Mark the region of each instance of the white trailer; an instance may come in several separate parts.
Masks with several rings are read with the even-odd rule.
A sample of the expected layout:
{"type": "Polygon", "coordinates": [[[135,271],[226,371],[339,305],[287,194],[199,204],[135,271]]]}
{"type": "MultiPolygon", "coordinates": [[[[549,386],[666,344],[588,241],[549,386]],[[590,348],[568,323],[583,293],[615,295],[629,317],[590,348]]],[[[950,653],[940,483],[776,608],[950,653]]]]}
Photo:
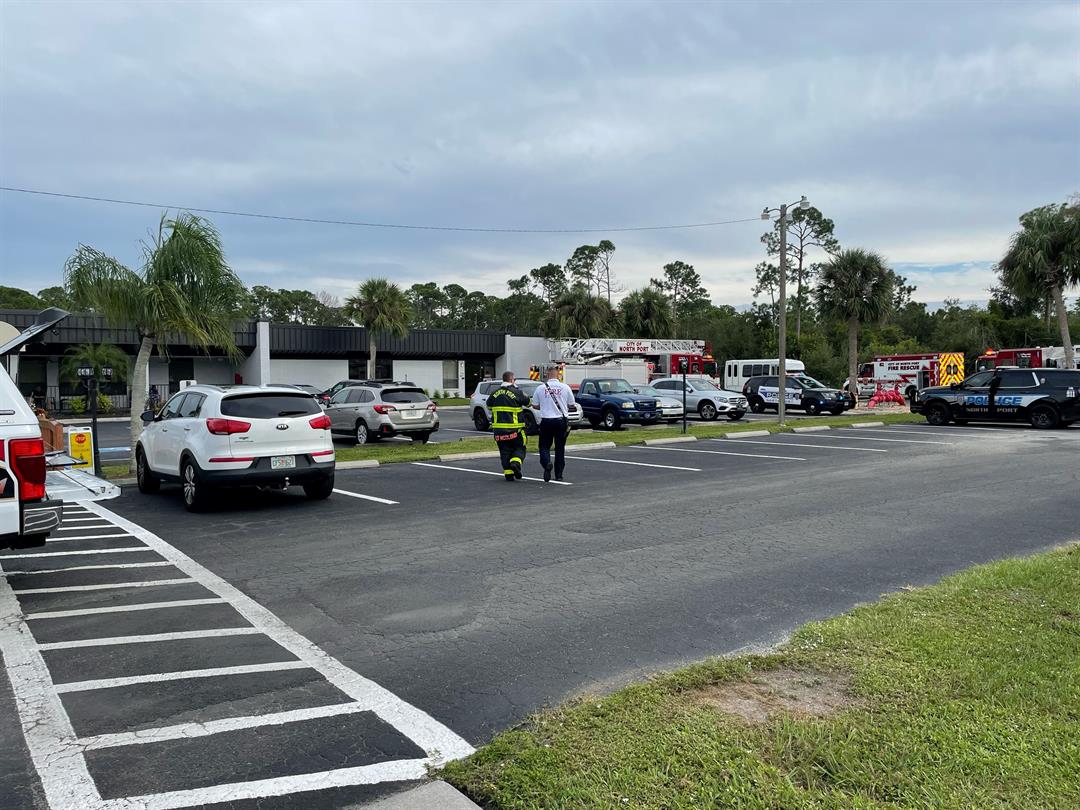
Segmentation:
{"type": "MultiPolygon", "coordinates": [[[[729,360],[724,363],[723,388],[730,391],[741,392],[746,382],[752,377],[777,375],[779,371],[779,358],[749,359],[729,360]]],[[[801,360],[787,359],[785,365],[787,375],[794,375],[805,374],[805,365],[801,360]]]]}

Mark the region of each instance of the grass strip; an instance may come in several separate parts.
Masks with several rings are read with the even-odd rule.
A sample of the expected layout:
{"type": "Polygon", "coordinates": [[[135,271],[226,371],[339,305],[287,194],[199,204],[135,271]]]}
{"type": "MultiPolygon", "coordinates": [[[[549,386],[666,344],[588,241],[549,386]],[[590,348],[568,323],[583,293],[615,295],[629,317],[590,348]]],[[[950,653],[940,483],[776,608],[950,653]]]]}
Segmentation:
{"type": "Polygon", "coordinates": [[[469,759],[448,765],[439,774],[486,808],[818,808],[1080,808],[1080,544],[1040,555],[977,566],[929,587],[908,589],[830,620],[807,624],[774,654],[711,660],[599,698],[589,698],[537,715],[517,729],[501,734],[469,759]]]}
{"type": "MultiPolygon", "coordinates": [[[[429,444],[408,444],[397,442],[375,443],[350,447],[341,442],[336,443],[336,457],[339,461],[374,459],[384,463],[432,460],[443,454],[476,452],[495,449],[493,440],[487,435],[451,443],[429,444]]],[[[781,430],[775,423],[718,421],[714,422],[688,422],[690,435],[708,438],[745,430],[768,430],[772,432],[790,432],[793,427],[807,424],[843,427],[855,422],[882,421],[887,424],[910,423],[925,423],[924,417],[908,413],[878,414],[863,412],[859,414],[792,421],[781,430]]],[[[611,441],[618,445],[640,444],[643,440],[683,435],[680,426],[644,429],[630,429],[615,431],[602,431],[575,430],[568,439],[569,445],[602,441],[611,441]]],[[[530,447],[535,447],[535,437],[530,437],[530,447]]]]}

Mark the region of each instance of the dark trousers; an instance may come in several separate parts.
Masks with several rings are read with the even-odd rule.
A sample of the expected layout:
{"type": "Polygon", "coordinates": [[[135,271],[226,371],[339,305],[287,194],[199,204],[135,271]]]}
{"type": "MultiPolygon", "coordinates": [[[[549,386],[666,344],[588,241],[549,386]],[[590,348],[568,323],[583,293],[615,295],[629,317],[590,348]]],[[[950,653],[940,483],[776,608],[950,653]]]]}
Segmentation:
{"type": "Polygon", "coordinates": [[[500,457],[504,474],[513,474],[513,470],[510,465],[511,461],[516,461],[523,466],[526,453],[526,446],[524,430],[495,430],[494,436],[500,453],[500,457]]]}
{"type": "Polygon", "coordinates": [[[561,478],[565,467],[565,449],[567,437],[567,427],[566,420],[559,418],[548,418],[540,420],[539,426],[539,453],[541,465],[546,469],[551,462],[550,451],[553,442],[555,448],[554,473],[557,478],[561,478]]]}

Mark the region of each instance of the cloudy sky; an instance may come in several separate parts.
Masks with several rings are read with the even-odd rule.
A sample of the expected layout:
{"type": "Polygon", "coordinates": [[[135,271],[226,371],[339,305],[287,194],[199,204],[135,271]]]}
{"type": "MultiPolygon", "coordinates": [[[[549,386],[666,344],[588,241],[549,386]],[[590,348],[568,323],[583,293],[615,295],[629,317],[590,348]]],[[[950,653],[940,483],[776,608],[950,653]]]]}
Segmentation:
{"type": "MultiPolygon", "coordinates": [[[[917,300],[986,299],[997,259],[1021,212],[1080,191],[1080,3],[1023,2],[652,3],[648,2],[383,3],[5,2],[0,3],[0,185],[47,191],[299,217],[480,228],[615,228],[744,219],[803,194],[835,221],[841,244],[874,248],[918,285],[917,300]]],[[[617,245],[614,268],[625,288],[643,284],[676,257],[695,264],[717,303],[747,304],[760,251],[760,220],[696,229],[593,234],[493,234],[381,229],[280,222],[215,215],[231,263],[246,283],[347,293],[363,278],[383,274],[405,284],[433,280],[504,294],[506,280],[547,261],[563,262],[577,245],[607,236],[617,245]]],[[[61,282],[63,261],[83,241],[132,264],[159,210],[25,195],[0,191],[0,283],[36,289],[61,282]]]]}

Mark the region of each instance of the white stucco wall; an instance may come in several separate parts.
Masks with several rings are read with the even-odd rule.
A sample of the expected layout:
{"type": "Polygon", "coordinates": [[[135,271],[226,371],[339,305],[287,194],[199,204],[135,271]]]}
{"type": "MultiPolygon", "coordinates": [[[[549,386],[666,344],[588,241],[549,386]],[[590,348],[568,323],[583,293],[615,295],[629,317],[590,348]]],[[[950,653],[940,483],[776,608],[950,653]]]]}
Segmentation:
{"type": "Polygon", "coordinates": [[[520,377],[527,378],[529,368],[533,365],[545,364],[551,360],[551,350],[549,342],[546,338],[522,336],[506,335],[504,347],[505,353],[496,359],[496,376],[500,375],[505,371],[510,370],[520,377]]]}
{"type": "Polygon", "coordinates": [[[269,377],[261,382],[284,384],[304,384],[313,385],[325,390],[338,381],[348,379],[348,359],[280,359],[270,358],[269,363],[269,377]]]}
{"type": "Polygon", "coordinates": [[[242,377],[244,384],[258,385],[270,382],[270,356],[269,352],[270,340],[269,322],[256,322],[256,345],[252,352],[239,367],[238,372],[242,377]]]}
{"type": "Polygon", "coordinates": [[[393,378],[398,381],[407,381],[429,391],[443,390],[442,360],[393,360],[393,378]]]}

